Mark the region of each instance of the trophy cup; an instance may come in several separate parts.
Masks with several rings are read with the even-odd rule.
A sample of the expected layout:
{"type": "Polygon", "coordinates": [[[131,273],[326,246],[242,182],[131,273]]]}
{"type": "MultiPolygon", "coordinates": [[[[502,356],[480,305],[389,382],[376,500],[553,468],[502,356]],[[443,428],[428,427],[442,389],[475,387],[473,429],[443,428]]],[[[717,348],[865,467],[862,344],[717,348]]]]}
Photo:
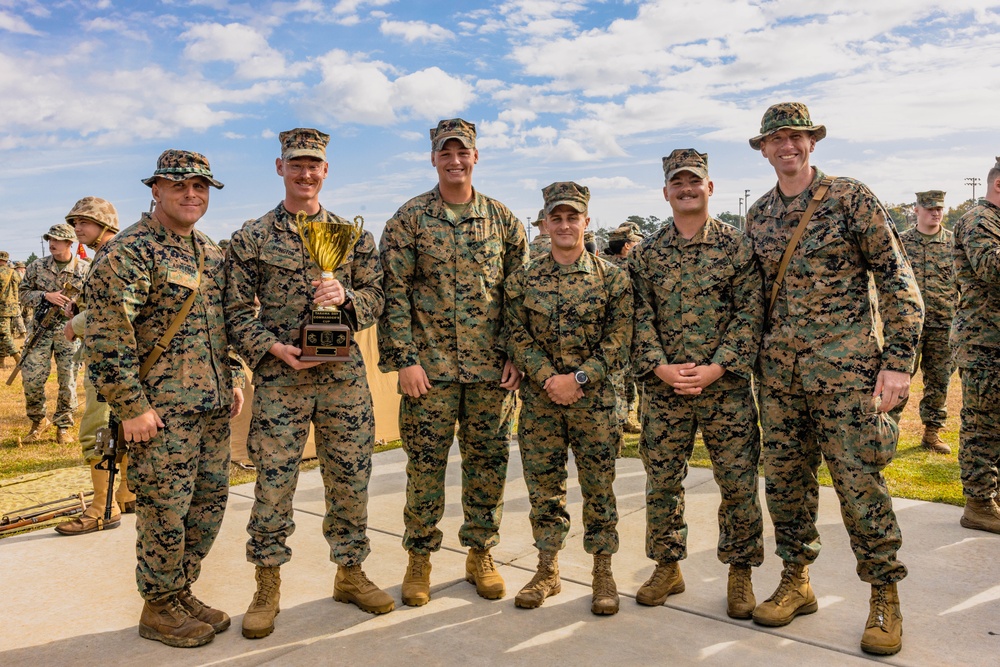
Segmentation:
{"type": "MultiPolygon", "coordinates": [[[[320,269],[324,280],[333,279],[335,270],[349,253],[362,232],[364,219],[359,215],[355,217],[353,224],[329,219],[325,216],[323,220],[307,220],[308,215],[300,211],[296,216],[297,230],[313,261],[320,269]]],[[[341,311],[335,305],[313,308],[311,315],[300,327],[300,361],[348,361],[351,336],[350,327],[343,322],[341,311]]]]}

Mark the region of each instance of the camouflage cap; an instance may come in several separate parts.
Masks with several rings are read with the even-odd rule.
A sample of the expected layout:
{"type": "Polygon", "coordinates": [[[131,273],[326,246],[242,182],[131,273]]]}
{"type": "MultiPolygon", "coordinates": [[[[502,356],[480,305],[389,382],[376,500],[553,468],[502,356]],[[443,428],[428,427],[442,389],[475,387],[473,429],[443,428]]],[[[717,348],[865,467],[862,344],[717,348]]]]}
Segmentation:
{"type": "Polygon", "coordinates": [[[750,146],[755,150],[759,150],[763,139],[781,129],[788,128],[811,132],[816,141],[822,140],[826,135],[826,128],[822,125],[813,125],[807,106],[803,103],[793,102],[774,104],[766,110],[761,122],[760,134],[749,140],[750,146]]]}
{"type": "Polygon", "coordinates": [[[12,264],[14,268],[26,268],[26,266],[25,262],[21,261],[16,261],[12,264]]]}
{"type": "Polygon", "coordinates": [[[530,224],[536,227],[540,227],[541,223],[544,219],[545,215],[545,208],[539,210],[537,218],[530,224]]]}
{"type": "Polygon", "coordinates": [[[944,204],[945,192],[938,190],[930,190],[932,191],[916,192],[916,205],[926,209],[937,208],[943,208],[944,204]]]}
{"type": "Polygon", "coordinates": [[[594,232],[590,231],[585,231],[583,240],[585,244],[588,245],[592,244],[596,245],[596,238],[594,232]]]}
{"type": "Polygon", "coordinates": [[[587,212],[590,196],[589,188],[577,184],[573,182],[555,182],[545,187],[542,191],[545,204],[544,210],[547,216],[553,209],[560,205],[567,205],[579,212],[587,212]]]}
{"type": "Polygon", "coordinates": [[[214,179],[208,160],[202,155],[195,152],[173,149],[168,149],[159,156],[156,169],[151,177],[141,180],[145,184],[151,187],[155,182],[157,178],[163,178],[174,181],[181,181],[200,176],[206,178],[212,186],[221,189],[225,186],[220,182],[214,179]]]}
{"type": "Polygon", "coordinates": [[[621,241],[625,242],[629,241],[640,242],[646,238],[638,231],[638,227],[633,223],[624,223],[617,228],[609,232],[608,237],[608,241],[621,241]]]}
{"type": "Polygon", "coordinates": [[[41,237],[46,241],[53,240],[61,240],[76,241],[77,239],[75,231],[73,227],[66,223],[60,223],[50,227],[49,231],[41,237]]]}
{"type": "Polygon", "coordinates": [[[327,161],[326,148],[329,142],[330,136],[318,130],[310,128],[296,128],[291,130],[280,132],[279,139],[282,149],[281,159],[287,160],[299,157],[311,157],[327,161]]]}
{"type": "Polygon", "coordinates": [[[77,201],[65,217],[68,223],[74,218],[85,218],[115,232],[119,231],[119,221],[117,212],[114,206],[108,201],[97,197],[89,196],[77,201]]]}
{"type": "Polygon", "coordinates": [[[0,260],[5,262],[10,259],[9,258],[9,253],[6,251],[0,251],[0,260]]]}
{"type": "Polygon", "coordinates": [[[665,176],[665,182],[669,182],[672,177],[682,171],[688,171],[703,179],[708,179],[708,155],[700,153],[689,147],[688,149],[675,149],[667,156],[662,158],[662,165],[665,176]]]}
{"type": "Polygon", "coordinates": [[[459,118],[454,119],[441,120],[436,127],[430,130],[430,137],[432,144],[432,151],[440,151],[448,139],[456,139],[460,141],[465,148],[475,148],[476,134],[476,128],[474,124],[459,118]]]}

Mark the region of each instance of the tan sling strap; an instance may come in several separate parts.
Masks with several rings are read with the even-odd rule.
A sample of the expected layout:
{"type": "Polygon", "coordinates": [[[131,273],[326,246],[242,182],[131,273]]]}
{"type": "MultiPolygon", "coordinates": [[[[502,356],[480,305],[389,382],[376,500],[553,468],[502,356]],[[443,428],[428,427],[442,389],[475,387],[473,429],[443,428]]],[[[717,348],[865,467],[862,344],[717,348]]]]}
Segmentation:
{"type": "Polygon", "coordinates": [[[196,284],[192,291],[183,303],[180,310],[144,361],[139,371],[139,378],[141,382],[159,358],[165,352],[170,341],[178,331],[189,313],[199,289],[204,261],[204,249],[198,257],[196,284]]]}
{"type": "Polygon", "coordinates": [[[778,293],[792,256],[803,234],[806,227],[819,205],[824,199],[829,188],[833,182],[833,177],[827,176],[820,181],[820,187],[817,189],[791,237],[781,259],[776,277],[772,286],[767,313],[767,320],[770,320],[777,298],[778,293]]]}

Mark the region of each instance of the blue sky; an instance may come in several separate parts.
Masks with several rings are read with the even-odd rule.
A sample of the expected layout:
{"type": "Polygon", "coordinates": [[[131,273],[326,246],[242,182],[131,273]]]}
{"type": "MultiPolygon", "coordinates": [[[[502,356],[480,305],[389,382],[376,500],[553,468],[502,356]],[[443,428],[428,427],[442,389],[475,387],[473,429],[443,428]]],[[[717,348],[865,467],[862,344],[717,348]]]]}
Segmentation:
{"type": "Polygon", "coordinates": [[[396,207],[435,184],[426,131],[441,118],[462,116],[479,127],[480,160],[474,178],[477,189],[506,203],[523,220],[533,218],[541,204],[540,189],[552,181],[574,180],[592,188],[591,225],[613,227],[630,215],[670,215],[662,196],[660,157],[681,146],[708,152],[715,189],[711,210],[737,212],[744,189],[755,199],[775,184],[772,169],[747,145],[769,103],[802,100],[829,133],[813,155],[813,163],[829,173],[860,178],[886,203],[912,202],[915,190],[946,189],[946,206],[956,205],[971,195],[966,177],[983,178],[999,152],[1000,1],[842,0],[551,2],[406,2],[390,0],[239,2],[192,0],[129,2],[110,0],[0,0],[0,202],[0,246],[18,259],[42,250],[40,236],[82,196],[97,195],[114,202],[125,227],[149,207],[149,190],[140,183],[166,147],[204,152],[225,189],[215,193],[200,227],[217,240],[273,207],[284,194],[273,166],[280,131],[302,125],[330,132],[330,175],[321,198],[328,208],[348,218],[361,213],[376,238],[396,207]]]}

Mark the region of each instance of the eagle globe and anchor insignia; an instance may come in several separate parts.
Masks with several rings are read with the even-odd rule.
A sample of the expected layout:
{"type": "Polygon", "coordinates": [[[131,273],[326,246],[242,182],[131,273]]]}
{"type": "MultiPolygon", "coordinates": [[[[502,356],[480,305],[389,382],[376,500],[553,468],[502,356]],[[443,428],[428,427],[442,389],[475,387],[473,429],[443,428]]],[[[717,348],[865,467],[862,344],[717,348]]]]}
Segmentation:
{"type": "MultiPolygon", "coordinates": [[[[304,211],[296,214],[296,223],[299,234],[311,258],[321,271],[323,280],[333,279],[335,271],[347,256],[361,234],[364,220],[360,215],[354,218],[353,224],[330,219],[324,211],[324,219],[308,220],[304,211]]],[[[340,309],[335,306],[313,308],[310,318],[300,326],[300,361],[342,362],[350,359],[349,348],[351,340],[350,327],[344,323],[340,309]]]]}

